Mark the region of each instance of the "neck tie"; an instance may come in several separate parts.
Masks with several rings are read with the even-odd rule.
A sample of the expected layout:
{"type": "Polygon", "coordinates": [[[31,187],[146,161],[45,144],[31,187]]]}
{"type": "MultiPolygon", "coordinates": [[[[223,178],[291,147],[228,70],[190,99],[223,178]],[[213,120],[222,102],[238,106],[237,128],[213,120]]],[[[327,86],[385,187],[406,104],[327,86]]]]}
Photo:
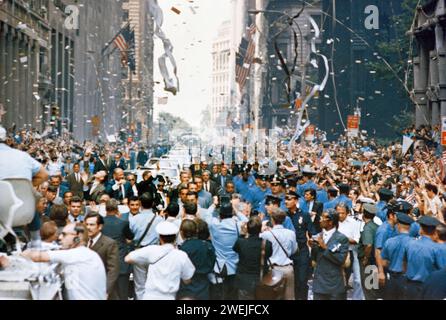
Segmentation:
{"type": "Polygon", "coordinates": [[[89,241],[88,248],[91,248],[93,245],[93,239],[90,239],[89,241]]]}
{"type": "Polygon", "coordinates": [[[76,179],[79,184],[80,180],[79,173],[76,173],[76,179]]]}

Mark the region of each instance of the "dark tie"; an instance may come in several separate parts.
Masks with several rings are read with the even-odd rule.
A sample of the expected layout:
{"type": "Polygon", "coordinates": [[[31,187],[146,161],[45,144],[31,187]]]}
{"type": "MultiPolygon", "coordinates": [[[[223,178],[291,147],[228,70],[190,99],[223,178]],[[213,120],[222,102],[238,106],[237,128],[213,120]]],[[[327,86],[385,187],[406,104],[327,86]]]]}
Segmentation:
{"type": "Polygon", "coordinates": [[[91,248],[93,245],[93,239],[90,239],[89,241],[88,248],[91,248]]]}

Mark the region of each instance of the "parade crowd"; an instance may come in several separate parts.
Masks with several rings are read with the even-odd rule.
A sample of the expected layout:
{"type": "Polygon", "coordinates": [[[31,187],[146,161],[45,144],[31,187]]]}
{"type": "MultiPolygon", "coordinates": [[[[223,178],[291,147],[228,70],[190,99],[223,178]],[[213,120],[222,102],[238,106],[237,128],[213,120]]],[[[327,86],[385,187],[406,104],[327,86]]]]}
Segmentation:
{"type": "MultiPolygon", "coordinates": [[[[446,227],[445,223],[446,197],[444,166],[440,151],[438,130],[427,127],[405,129],[403,134],[414,141],[403,155],[402,143],[380,145],[374,139],[341,137],[329,143],[320,133],[312,142],[295,143],[289,158],[286,139],[278,145],[278,159],[274,159],[273,172],[261,158],[239,164],[205,161],[181,171],[179,184],[174,186],[168,178],[144,170],[141,182],[136,175],[127,172],[144,166],[149,158],[147,151],[139,145],[78,143],[66,137],[42,137],[37,132],[24,130],[12,135],[0,127],[0,180],[25,179],[32,181],[35,188],[36,215],[28,226],[14,229],[24,247],[22,255],[36,262],[58,262],[63,270],[65,299],[117,300],[140,299],[198,299],[253,300],[260,298],[259,285],[271,269],[281,273],[283,288],[281,298],[287,300],[446,299],[446,227]]],[[[13,245],[0,241],[1,251],[11,253],[13,245]]],[[[0,268],[8,268],[7,254],[0,257],[0,268]]]]}

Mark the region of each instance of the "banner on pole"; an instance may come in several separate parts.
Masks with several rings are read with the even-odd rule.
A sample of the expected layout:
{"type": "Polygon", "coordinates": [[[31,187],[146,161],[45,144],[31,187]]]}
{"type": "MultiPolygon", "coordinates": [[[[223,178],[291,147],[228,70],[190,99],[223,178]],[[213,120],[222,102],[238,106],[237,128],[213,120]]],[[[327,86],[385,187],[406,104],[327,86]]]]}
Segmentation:
{"type": "Polygon", "coordinates": [[[315,139],[315,126],[313,125],[309,125],[305,130],[305,140],[311,142],[315,139]]]}
{"type": "Polygon", "coordinates": [[[442,146],[446,146],[446,117],[442,117],[441,135],[441,144],[442,146]]]}
{"type": "Polygon", "coordinates": [[[402,154],[402,156],[406,156],[404,155],[406,154],[413,143],[414,142],[411,138],[407,136],[403,136],[402,154]]]}
{"type": "Polygon", "coordinates": [[[349,115],[347,119],[347,136],[350,137],[358,137],[359,131],[359,116],[357,115],[349,115]]]}

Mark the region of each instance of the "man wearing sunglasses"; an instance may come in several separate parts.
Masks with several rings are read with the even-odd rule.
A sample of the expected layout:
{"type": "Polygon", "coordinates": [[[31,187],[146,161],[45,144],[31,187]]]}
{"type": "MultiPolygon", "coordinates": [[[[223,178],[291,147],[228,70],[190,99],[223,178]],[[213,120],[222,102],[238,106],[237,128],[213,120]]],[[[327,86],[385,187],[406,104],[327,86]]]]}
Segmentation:
{"type": "Polygon", "coordinates": [[[63,269],[65,292],[65,298],[69,300],[106,300],[106,271],[101,259],[97,253],[86,247],[88,239],[88,234],[85,226],[80,223],[72,223],[65,226],[59,238],[61,246],[61,250],[51,251],[35,251],[27,250],[22,253],[23,256],[30,259],[35,262],[44,262],[59,263],[63,269]]]}

